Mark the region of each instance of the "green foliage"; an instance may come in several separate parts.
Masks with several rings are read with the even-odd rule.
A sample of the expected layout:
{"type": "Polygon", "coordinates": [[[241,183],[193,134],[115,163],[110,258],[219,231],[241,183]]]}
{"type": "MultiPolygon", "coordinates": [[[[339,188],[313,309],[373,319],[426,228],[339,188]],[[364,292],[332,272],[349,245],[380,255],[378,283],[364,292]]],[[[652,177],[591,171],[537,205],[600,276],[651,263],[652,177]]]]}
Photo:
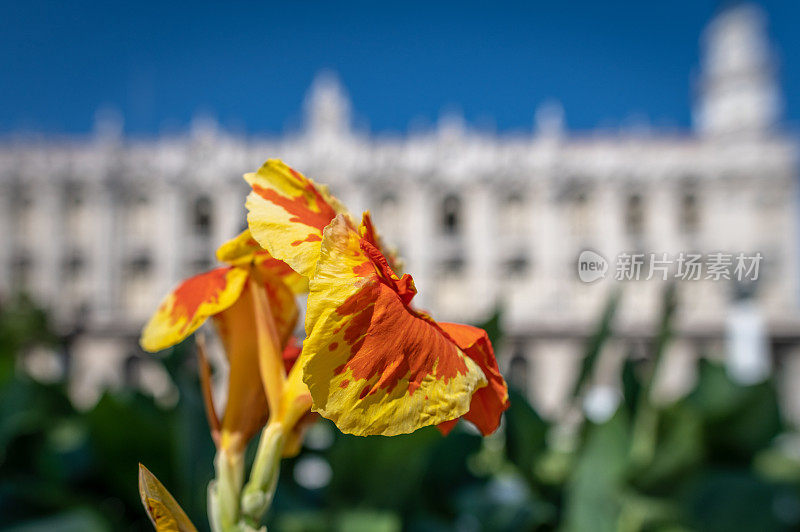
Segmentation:
{"type": "MultiPolygon", "coordinates": [[[[133,391],[106,393],[94,407],[86,412],[77,411],[70,402],[63,384],[41,384],[15,370],[17,355],[25,348],[35,345],[59,346],[47,323],[44,313],[23,298],[0,310],[0,366],[5,370],[0,376],[0,529],[22,531],[74,531],[152,530],[142,510],[135,480],[139,461],[145,461],[181,496],[192,502],[197,515],[204,515],[205,485],[210,477],[213,452],[195,382],[185,382],[178,408],[170,409],[158,405],[152,398],[133,391]],[[191,424],[203,427],[190,432],[185,428],[191,424]]],[[[182,345],[167,356],[176,382],[195,380],[193,369],[185,367],[191,346],[182,345]]]]}
{"type": "MultiPolygon", "coordinates": [[[[355,437],[342,434],[324,419],[317,428],[325,437],[309,444],[298,457],[283,462],[276,498],[267,522],[271,531],[444,531],[453,530],[680,531],[796,530],[800,525],[800,461],[785,451],[793,435],[784,423],[773,381],[745,387],[731,380],[721,365],[701,359],[695,386],[686,396],[665,406],[651,401],[655,370],[673,335],[672,323],[678,303],[674,289],[665,292],[662,316],[645,360],[626,360],[621,367],[622,401],[611,419],[598,425],[573,415],[569,421],[546,419],[520,393],[510,390],[511,403],[499,433],[484,439],[463,423],[445,438],[434,427],[400,437],[355,437]],[[308,459],[321,460],[330,467],[330,481],[320,488],[303,487],[297,474],[308,459]]],[[[205,526],[205,488],[212,474],[213,449],[202,409],[191,342],[179,345],[162,359],[181,395],[176,407],[164,408],[148,397],[131,391],[108,393],[88,412],[79,412],[69,403],[63,385],[38,383],[15,371],[15,356],[30,344],[58,345],[43,314],[23,299],[0,311],[0,497],[0,529],[22,531],[68,531],[151,530],[137,496],[137,464],[144,461],[173,494],[197,526],[205,526]]],[[[598,361],[608,341],[614,337],[614,317],[620,294],[608,302],[586,347],[586,355],[573,387],[575,407],[592,381],[598,361]]],[[[485,325],[496,346],[502,343],[499,312],[485,325]]]]}

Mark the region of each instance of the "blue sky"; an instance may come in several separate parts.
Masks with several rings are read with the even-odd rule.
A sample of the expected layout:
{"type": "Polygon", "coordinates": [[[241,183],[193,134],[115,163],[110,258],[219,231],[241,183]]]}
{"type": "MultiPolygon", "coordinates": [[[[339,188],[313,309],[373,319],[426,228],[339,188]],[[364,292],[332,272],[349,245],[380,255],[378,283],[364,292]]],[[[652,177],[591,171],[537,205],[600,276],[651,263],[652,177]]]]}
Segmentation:
{"type": "MultiPolygon", "coordinates": [[[[127,134],[148,136],[186,128],[195,114],[213,114],[226,128],[253,133],[276,133],[299,122],[304,94],[317,71],[334,69],[350,93],[358,122],[376,132],[406,131],[410,123],[435,123],[442,110],[461,110],[470,124],[505,131],[530,129],[536,105],[553,98],[563,102],[569,129],[582,130],[600,126],[617,127],[643,116],[657,126],[683,128],[690,124],[691,78],[697,66],[699,33],[721,3],[709,0],[638,1],[488,2],[365,2],[338,4],[331,2],[156,2],[147,0],[125,3],[83,1],[45,2],[3,2],[0,35],[0,134],[21,131],[60,135],[90,132],[96,109],[113,106],[123,114],[127,134]]],[[[779,53],[789,126],[800,125],[800,2],[765,0],[772,38],[779,53]]]]}

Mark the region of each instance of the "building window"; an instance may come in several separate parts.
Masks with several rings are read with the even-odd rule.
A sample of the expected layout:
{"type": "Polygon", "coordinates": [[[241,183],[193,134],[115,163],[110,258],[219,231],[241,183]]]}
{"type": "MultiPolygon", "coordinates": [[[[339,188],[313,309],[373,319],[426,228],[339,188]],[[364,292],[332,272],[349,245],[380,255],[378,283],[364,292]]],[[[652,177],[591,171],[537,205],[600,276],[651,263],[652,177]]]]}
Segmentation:
{"type": "Polygon", "coordinates": [[[378,207],[375,212],[377,225],[383,228],[391,238],[397,234],[395,228],[398,224],[399,216],[400,211],[398,201],[395,195],[391,193],[384,193],[379,199],[377,203],[378,207]]]}
{"type": "Polygon", "coordinates": [[[200,196],[195,201],[192,207],[192,226],[196,234],[203,236],[210,236],[212,224],[212,202],[208,196],[200,196]]]}
{"type": "Polygon", "coordinates": [[[517,235],[523,234],[528,228],[526,221],[526,200],[522,193],[518,192],[507,194],[502,203],[501,215],[503,219],[503,226],[511,233],[517,235]]]}
{"type": "Polygon", "coordinates": [[[68,210],[77,210],[83,205],[84,195],[83,187],[79,183],[71,182],[65,185],[64,193],[65,199],[65,204],[68,210]]]}
{"type": "Polygon", "coordinates": [[[570,199],[570,203],[572,223],[574,234],[583,237],[589,233],[592,221],[589,211],[589,197],[588,192],[583,186],[579,186],[573,192],[570,199]]]}
{"type": "Polygon", "coordinates": [[[74,251],[65,258],[63,266],[65,277],[70,280],[74,280],[80,277],[85,267],[85,261],[82,255],[78,251],[74,251]]]}
{"type": "Polygon", "coordinates": [[[465,262],[462,256],[454,256],[444,260],[442,263],[443,274],[447,275],[448,274],[458,275],[464,272],[465,262]]]}
{"type": "Polygon", "coordinates": [[[625,224],[626,230],[629,235],[638,236],[642,234],[644,229],[644,202],[642,196],[639,194],[633,194],[628,197],[625,214],[625,224]]]}
{"type": "Polygon", "coordinates": [[[201,257],[194,260],[190,263],[189,267],[192,274],[195,274],[209,270],[213,267],[213,262],[209,258],[205,257],[201,257]]]}
{"type": "Polygon", "coordinates": [[[140,387],[140,369],[142,361],[141,357],[136,353],[129,353],[125,359],[123,365],[123,379],[126,387],[133,389],[140,387]]]}
{"type": "Polygon", "coordinates": [[[515,346],[514,353],[509,364],[509,385],[524,395],[527,395],[529,382],[529,363],[524,354],[522,345],[515,346]]]}
{"type": "Polygon", "coordinates": [[[682,194],[680,209],[681,214],[680,225],[681,229],[684,234],[694,234],[699,230],[700,220],[699,203],[696,193],[692,190],[688,190],[682,194]]]}
{"type": "Polygon", "coordinates": [[[128,265],[128,274],[130,279],[141,279],[150,274],[152,267],[152,262],[150,258],[147,254],[141,253],[131,259],[128,265]]]}
{"type": "Polygon", "coordinates": [[[394,194],[388,193],[382,196],[379,202],[381,212],[386,212],[393,211],[397,206],[397,200],[394,194]]]}
{"type": "Polygon", "coordinates": [[[458,196],[451,194],[446,196],[442,202],[442,229],[445,234],[450,235],[454,235],[460,233],[461,215],[461,201],[458,196]]]}
{"type": "Polygon", "coordinates": [[[11,277],[14,289],[23,290],[29,286],[30,276],[32,271],[33,265],[31,258],[27,253],[21,252],[14,256],[11,262],[11,277]]]}
{"type": "Polygon", "coordinates": [[[528,258],[523,255],[518,255],[508,259],[505,263],[504,268],[507,275],[514,278],[524,277],[528,272],[530,267],[528,258]]]}

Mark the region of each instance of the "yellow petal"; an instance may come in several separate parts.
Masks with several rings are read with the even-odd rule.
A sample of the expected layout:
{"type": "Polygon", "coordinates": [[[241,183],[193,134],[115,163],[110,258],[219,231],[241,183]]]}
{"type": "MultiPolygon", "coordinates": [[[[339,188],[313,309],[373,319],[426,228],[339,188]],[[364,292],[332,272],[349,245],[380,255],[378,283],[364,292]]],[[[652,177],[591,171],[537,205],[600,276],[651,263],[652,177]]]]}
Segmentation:
{"type": "Polygon", "coordinates": [[[243,176],[254,190],[247,197],[248,220],[249,228],[256,241],[274,257],[287,263],[297,272],[307,277],[312,277],[318,259],[323,230],[338,213],[347,213],[346,209],[328,191],[327,187],[315,183],[279,160],[270,159],[256,172],[243,176]]]}
{"type": "Polygon", "coordinates": [[[216,250],[216,257],[218,261],[228,263],[234,265],[243,265],[250,264],[255,253],[263,250],[261,246],[253,239],[249,229],[245,229],[240,234],[224,243],[216,250]]]}
{"type": "Polygon", "coordinates": [[[163,299],[156,312],[144,328],[139,342],[145,351],[155,352],[176,344],[186,338],[203,324],[207,318],[231,306],[236,301],[243,289],[249,273],[246,269],[234,267],[221,267],[185,280],[172,292],[163,299]]]}
{"type": "Polygon", "coordinates": [[[474,392],[488,382],[477,364],[462,352],[429,316],[414,310],[408,305],[415,292],[410,276],[400,279],[392,272],[380,251],[367,240],[361,238],[344,217],[338,216],[325,230],[317,272],[310,282],[306,328],[310,333],[303,347],[304,380],[313,398],[315,411],[330,419],[344,432],[359,435],[379,434],[392,435],[411,432],[419,428],[457,418],[467,412],[474,392]]]}
{"type": "Polygon", "coordinates": [[[312,404],[312,399],[308,388],[303,379],[303,368],[304,362],[300,358],[290,370],[284,386],[281,402],[280,420],[285,426],[290,427],[298,423],[298,421],[310,411],[312,404]]]}
{"type": "Polygon", "coordinates": [[[292,428],[287,435],[282,454],[283,458],[290,458],[296,456],[300,452],[306,432],[320,417],[317,413],[308,411],[292,428]]]}
{"type": "Polygon", "coordinates": [[[225,262],[232,265],[245,266],[254,264],[260,269],[280,277],[296,294],[302,294],[308,292],[308,282],[306,278],[296,272],[284,262],[274,258],[265,250],[261,246],[252,236],[249,229],[246,229],[237,236],[221,245],[216,252],[217,259],[221,262],[225,262]]]}
{"type": "Polygon", "coordinates": [[[157,532],[196,532],[196,529],[180,506],[169,492],[148,469],[139,463],[139,491],[142,502],[157,532]]]}

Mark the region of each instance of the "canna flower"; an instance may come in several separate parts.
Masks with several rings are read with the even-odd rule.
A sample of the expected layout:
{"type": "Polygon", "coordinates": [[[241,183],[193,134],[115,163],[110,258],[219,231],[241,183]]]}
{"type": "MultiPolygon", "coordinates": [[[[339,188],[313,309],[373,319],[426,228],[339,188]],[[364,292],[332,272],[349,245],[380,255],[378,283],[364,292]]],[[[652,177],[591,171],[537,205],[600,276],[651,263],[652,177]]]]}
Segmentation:
{"type": "Polygon", "coordinates": [[[299,314],[294,294],[305,290],[306,281],[285,264],[264,252],[246,231],[221,246],[217,253],[218,259],[226,265],[187,279],[165,297],[143,331],[140,341],[143,350],[156,352],[178,343],[193,333],[209,318],[213,319],[230,365],[227,405],[221,420],[217,417],[210,394],[210,375],[202,344],[198,344],[201,355],[201,373],[212,432],[218,448],[234,455],[240,455],[247,443],[266,422],[269,413],[267,393],[263,384],[264,377],[259,360],[255,298],[262,294],[268,302],[277,338],[276,342],[282,349],[286,348],[283,379],[296,358],[292,353],[291,335],[299,314]]]}
{"type": "Polygon", "coordinates": [[[368,212],[359,226],[325,187],[319,185],[277,160],[269,160],[256,172],[244,176],[253,189],[247,199],[248,221],[253,238],[272,256],[283,261],[310,281],[305,327],[307,336],[298,366],[302,366],[303,379],[313,399],[313,410],[332,420],[342,431],[359,435],[408,433],[426,425],[438,425],[445,434],[462,415],[487,435],[498,427],[502,412],[508,407],[507,387],[500,373],[486,332],[466,325],[439,323],[410,304],[417,291],[410,275],[397,275],[382,249],[368,212]]]}
{"type": "MultiPolygon", "coordinates": [[[[228,400],[221,421],[216,413],[210,385],[210,368],[206,357],[203,337],[199,335],[197,344],[206,410],[217,450],[215,462],[216,477],[209,485],[209,518],[215,530],[250,530],[246,523],[257,522],[269,506],[275,489],[280,458],[298,453],[305,430],[315,417],[310,411],[311,397],[303,380],[300,366],[295,363],[301,351],[292,335],[298,316],[295,294],[307,291],[307,279],[261,248],[251,236],[248,229],[218,249],[216,258],[227,265],[188,279],[167,295],[143,331],[140,343],[145,350],[157,351],[180,342],[195,331],[209,318],[213,318],[229,362],[228,400]],[[263,427],[256,458],[246,485],[244,475],[244,452],[248,442],[263,427]]],[[[149,514],[154,520],[154,507],[146,505],[149,514]]]]}

